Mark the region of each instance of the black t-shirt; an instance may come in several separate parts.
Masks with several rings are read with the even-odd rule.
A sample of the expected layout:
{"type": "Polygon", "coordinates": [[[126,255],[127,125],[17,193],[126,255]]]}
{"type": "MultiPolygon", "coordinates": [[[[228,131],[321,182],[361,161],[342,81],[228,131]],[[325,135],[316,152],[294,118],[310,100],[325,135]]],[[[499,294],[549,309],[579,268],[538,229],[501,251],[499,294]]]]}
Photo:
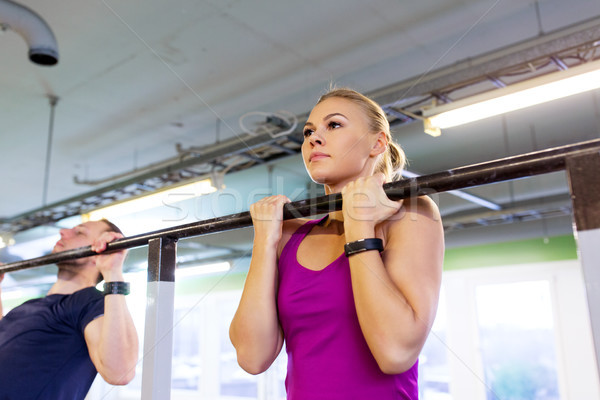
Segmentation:
{"type": "Polygon", "coordinates": [[[89,322],[104,314],[104,302],[102,293],[93,287],[88,287],[69,295],[55,294],[28,301],[10,311],[0,322],[0,400],[35,400],[84,399],[97,373],[88,353],[83,331],[89,322]]]}

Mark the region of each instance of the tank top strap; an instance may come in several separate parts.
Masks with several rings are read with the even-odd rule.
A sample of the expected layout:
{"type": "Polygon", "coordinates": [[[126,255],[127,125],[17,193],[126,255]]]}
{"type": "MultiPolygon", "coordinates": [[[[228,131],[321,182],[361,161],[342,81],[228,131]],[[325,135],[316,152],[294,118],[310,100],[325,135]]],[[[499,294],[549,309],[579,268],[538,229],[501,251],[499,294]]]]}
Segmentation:
{"type": "Polygon", "coordinates": [[[318,224],[327,218],[328,218],[328,214],[323,217],[318,219],[308,221],[299,227],[292,235],[284,247],[280,256],[280,260],[286,259],[290,253],[293,255],[293,259],[295,259],[297,250],[300,244],[304,238],[312,228],[314,226],[318,224]]]}

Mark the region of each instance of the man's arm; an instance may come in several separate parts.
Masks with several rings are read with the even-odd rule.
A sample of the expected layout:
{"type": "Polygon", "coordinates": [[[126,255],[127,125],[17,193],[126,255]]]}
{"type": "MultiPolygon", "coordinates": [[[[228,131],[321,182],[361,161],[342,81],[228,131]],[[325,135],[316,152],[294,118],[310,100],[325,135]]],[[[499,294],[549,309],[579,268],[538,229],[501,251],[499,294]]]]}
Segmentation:
{"type": "MultiPolygon", "coordinates": [[[[96,368],[105,381],[114,385],[124,385],[130,382],[135,374],[135,368],[138,358],[138,335],[127,306],[125,296],[118,294],[111,294],[104,297],[104,315],[90,322],[85,328],[84,333],[90,357],[96,368]]],[[[122,265],[125,255],[125,250],[104,255],[97,255],[96,264],[106,282],[123,281],[122,265]]],[[[92,246],[92,251],[101,252],[106,248],[106,243],[122,236],[113,232],[106,232],[92,246]]]]}

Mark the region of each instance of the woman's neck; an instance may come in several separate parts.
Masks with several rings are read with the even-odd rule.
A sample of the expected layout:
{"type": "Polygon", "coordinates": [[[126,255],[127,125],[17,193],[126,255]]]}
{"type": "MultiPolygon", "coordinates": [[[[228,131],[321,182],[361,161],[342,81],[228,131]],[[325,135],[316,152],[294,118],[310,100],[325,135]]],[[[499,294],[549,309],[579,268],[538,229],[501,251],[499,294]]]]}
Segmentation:
{"type": "Polygon", "coordinates": [[[331,228],[336,230],[338,234],[343,233],[343,215],[342,211],[335,211],[330,213],[318,224],[322,227],[326,229],[331,227],[331,228]]]}

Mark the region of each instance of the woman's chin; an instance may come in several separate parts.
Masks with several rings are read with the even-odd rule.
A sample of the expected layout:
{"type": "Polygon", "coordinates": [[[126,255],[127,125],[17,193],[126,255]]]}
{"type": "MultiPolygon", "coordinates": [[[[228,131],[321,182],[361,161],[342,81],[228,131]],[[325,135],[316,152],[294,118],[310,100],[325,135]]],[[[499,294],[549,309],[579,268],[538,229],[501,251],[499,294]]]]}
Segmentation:
{"type": "Polygon", "coordinates": [[[328,184],[329,180],[327,176],[319,175],[312,175],[310,176],[312,181],[318,184],[324,185],[328,184]]]}

